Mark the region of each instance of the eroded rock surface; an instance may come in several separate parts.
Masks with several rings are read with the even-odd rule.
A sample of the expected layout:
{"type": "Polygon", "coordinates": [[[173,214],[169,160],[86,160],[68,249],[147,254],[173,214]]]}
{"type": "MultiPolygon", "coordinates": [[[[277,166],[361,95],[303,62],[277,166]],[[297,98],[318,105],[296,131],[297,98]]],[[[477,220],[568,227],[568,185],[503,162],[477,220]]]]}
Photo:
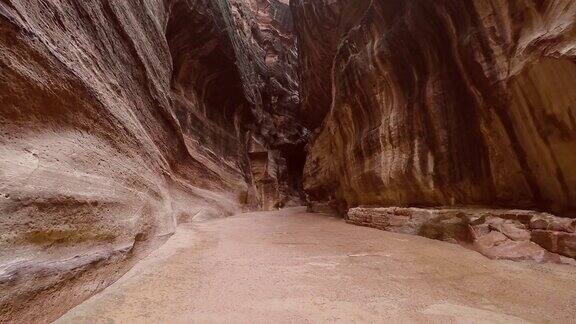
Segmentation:
{"type": "Polygon", "coordinates": [[[294,0],[292,4],[299,47],[302,110],[309,125],[318,126],[308,145],[304,181],[311,211],[336,211],[346,215],[348,222],[467,244],[490,257],[511,259],[560,260],[560,256],[574,257],[573,220],[553,216],[548,220],[535,219],[533,223],[502,218],[508,212],[495,210],[489,218],[472,221],[469,216],[485,213],[483,206],[544,210],[560,216],[575,217],[576,173],[576,97],[573,87],[576,77],[576,5],[573,1],[491,0],[457,1],[361,1],[357,0],[319,1],[294,0]],[[395,208],[390,206],[427,206],[433,209],[395,208]],[[354,208],[361,205],[380,206],[385,208],[354,208]]]}
{"type": "Polygon", "coordinates": [[[308,139],[309,131],[298,116],[299,108],[299,87],[296,73],[298,58],[291,11],[287,0],[214,0],[216,7],[220,9],[230,37],[234,46],[237,64],[242,76],[244,90],[258,126],[253,132],[254,139],[260,143],[262,154],[252,161],[257,164],[266,164],[269,170],[266,180],[254,179],[261,205],[268,211],[276,207],[302,202],[302,176],[304,164],[304,146],[308,139]],[[266,161],[260,160],[264,155],[263,150],[267,152],[266,161]]]}
{"type": "Polygon", "coordinates": [[[283,33],[292,26],[287,4],[276,1],[191,1],[177,0],[81,1],[1,0],[0,8],[0,225],[0,321],[8,318],[21,321],[49,320],[109,284],[137,260],[173,232],[178,222],[229,215],[243,209],[267,206],[270,202],[257,195],[258,185],[253,178],[249,147],[251,138],[259,137],[279,166],[273,190],[285,202],[298,196],[298,184],[285,153],[294,148],[303,148],[304,130],[290,114],[297,102],[297,86],[286,71],[296,59],[292,35],[283,33]]]}
{"type": "Polygon", "coordinates": [[[542,1],[523,0],[429,1],[297,1],[292,2],[299,15],[295,21],[300,39],[301,76],[303,88],[302,110],[325,119],[309,144],[305,173],[305,188],[313,200],[343,202],[343,206],[372,205],[428,206],[480,204],[532,209],[537,208],[567,216],[574,215],[576,188],[576,132],[575,113],[576,93],[572,90],[576,75],[575,27],[576,3],[568,0],[542,1]],[[317,61],[323,61],[318,72],[315,68],[317,61]]]}
{"type": "Polygon", "coordinates": [[[576,63],[576,2],[569,0],[424,0],[383,1],[349,0],[134,0],[118,1],[0,0],[0,291],[0,320],[50,320],[115,280],[135,262],[174,232],[178,223],[228,215],[246,209],[271,210],[308,201],[310,211],[347,213],[349,222],[464,244],[494,258],[564,262],[576,256],[575,230],[576,202],[576,63]]]}

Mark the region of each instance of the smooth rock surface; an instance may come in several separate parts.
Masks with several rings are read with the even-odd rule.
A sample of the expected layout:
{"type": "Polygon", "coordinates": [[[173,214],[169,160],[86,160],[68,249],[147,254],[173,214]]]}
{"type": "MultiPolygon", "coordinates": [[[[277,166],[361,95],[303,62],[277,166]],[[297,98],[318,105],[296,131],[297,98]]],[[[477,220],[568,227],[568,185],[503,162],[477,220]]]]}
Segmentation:
{"type": "Polygon", "coordinates": [[[324,215],[304,213],[304,207],[274,212],[265,212],[237,215],[232,217],[185,225],[164,245],[113,285],[59,319],[56,323],[158,323],[221,322],[247,323],[340,322],[513,323],[540,322],[571,322],[575,317],[576,267],[489,260],[477,253],[453,244],[346,224],[340,219],[324,215]]]}

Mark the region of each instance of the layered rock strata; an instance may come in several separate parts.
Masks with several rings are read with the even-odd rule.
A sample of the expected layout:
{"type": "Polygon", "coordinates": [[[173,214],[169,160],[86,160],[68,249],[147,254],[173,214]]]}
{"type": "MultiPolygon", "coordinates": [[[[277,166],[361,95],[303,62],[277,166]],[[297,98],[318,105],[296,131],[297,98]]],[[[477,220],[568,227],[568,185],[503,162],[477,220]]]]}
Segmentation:
{"type": "MultiPolygon", "coordinates": [[[[292,4],[299,47],[302,112],[309,116],[309,125],[319,125],[307,147],[304,184],[312,210],[336,210],[342,213],[359,205],[440,207],[447,206],[484,206],[541,210],[568,217],[576,217],[576,93],[572,90],[576,77],[576,2],[565,0],[544,1],[522,0],[426,1],[294,0],[292,4]]],[[[529,228],[521,244],[531,247],[525,257],[530,257],[532,247],[543,247],[552,252],[573,257],[573,232],[529,228]]],[[[437,210],[403,209],[404,216],[419,224],[428,224],[436,219],[437,210]]],[[[347,212],[351,222],[389,229],[378,217],[357,218],[357,210],[347,212]]],[[[512,240],[499,234],[488,234],[493,239],[512,240]]],[[[469,233],[467,220],[459,234],[469,233]]],[[[487,239],[461,239],[466,242],[481,242],[487,239]]],[[[490,255],[497,247],[489,247],[485,254],[490,255]]],[[[492,216],[499,219],[500,211],[492,216]]]]}
{"type": "Polygon", "coordinates": [[[575,258],[574,221],[564,217],[576,217],[576,93],[571,89],[576,77],[576,4],[569,0],[406,0],[402,1],[334,0],[143,0],[112,1],[0,0],[0,275],[0,320],[49,321],[119,277],[128,267],[169,236],[180,221],[228,215],[243,209],[273,209],[300,202],[304,188],[311,210],[347,212],[348,222],[461,243],[494,258],[566,262],[565,257],[575,258]],[[362,205],[387,206],[382,208],[355,208],[362,205]]]}
{"type": "MultiPolygon", "coordinates": [[[[260,137],[275,161],[287,160],[280,149],[284,147],[301,147],[304,129],[285,126],[296,122],[287,114],[297,102],[297,86],[282,71],[296,59],[290,37],[279,31],[290,26],[290,16],[286,16],[287,5],[273,1],[233,2],[212,0],[40,1],[1,0],[0,6],[0,261],[0,319],[28,322],[50,320],[115,280],[132,264],[174,232],[177,224],[191,219],[222,216],[269,203],[257,195],[248,146],[253,135],[260,137]],[[248,23],[248,31],[239,26],[248,23]]],[[[276,175],[277,195],[298,196],[296,184],[290,188],[291,174],[287,161],[276,175]]]]}
{"type": "Polygon", "coordinates": [[[576,79],[575,40],[576,3],[567,0],[553,1],[516,0],[496,1],[487,0],[399,1],[296,1],[292,4],[296,11],[295,22],[299,37],[303,110],[318,118],[326,117],[309,144],[304,178],[306,190],[313,201],[332,200],[346,208],[359,205],[412,206],[484,205],[545,210],[570,217],[576,209],[576,120],[574,83],[576,79]],[[317,73],[313,66],[321,60],[322,73],[317,73]]]}
{"type": "Polygon", "coordinates": [[[258,196],[262,206],[269,210],[272,206],[301,201],[302,185],[301,181],[304,163],[304,148],[309,132],[307,127],[302,123],[299,114],[299,87],[297,73],[298,55],[293,29],[292,14],[287,0],[211,0],[222,13],[222,19],[235,50],[236,63],[241,74],[243,86],[258,127],[253,130],[253,137],[262,144],[267,153],[269,160],[267,164],[275,168],[270,179],[274,184],[258,180],[255,184],[259,193],[269,192],[274,187],[276,192],[258,196]]]}

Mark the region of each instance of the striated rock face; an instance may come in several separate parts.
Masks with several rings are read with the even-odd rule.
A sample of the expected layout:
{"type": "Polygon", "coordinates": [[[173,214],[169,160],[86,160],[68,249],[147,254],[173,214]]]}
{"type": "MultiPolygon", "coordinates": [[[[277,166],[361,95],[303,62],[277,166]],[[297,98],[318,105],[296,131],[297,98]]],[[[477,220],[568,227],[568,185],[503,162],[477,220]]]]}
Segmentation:
{"type": "Polygon", "coordinates": [[[317,1],[293,0],[291,6],[294,17],[294,27],[298,40],[298,45],[300,84],[301,111],[300,115],[303,122],[311,128],[317,128],[330,110],[332,99],[332,71],[334,64],[334,59],[342,44],[343,40],[351,29],[359,25],[374,1],[346,0],[321,0],[317,1]]]}
{"type": "Polygon", "coordinates": [[[215,5],[223,14],[229,36],[235,48],[236,62],[241,73],[246,96],[251,105],[258,127],[253,132],[254,139],[263,145],[263,149],[268,151],[266,161],[260,161],[262,154],[252,162],[258,164],[265,163],[269,170],[266,180],[254,179],[261,205],[268,210],[294,202],[299,203],[301,199],[302,186],[301,182],[304,163],[304,147],[308,138],[308,129],[303,125],[298,117],[299,99],[298,79],[296,74],[297,62],[297,52],[293,28],[292,14],[287,0],[214,0],[215,5]]]}
{"type": "MultiPolygon", "coordinates": [[[[134,262],[174,232],[176,224],[193,219],[228,215],[245,208],[255,208],[269,203],[257,195],[248,148],[253,135],[262,138],[274,161],[286,161],[285,152],[294,147],[303,148],[304,128],[291,128],[295,122],[289,114],[297,103],[297,87],[286,70],[296,58],[292,37],[283,34],[283,28],[289,30],[291,21],[284,3],[197,0],[57,1],[1,0],[0,8],[0,215],[0,320],[50,320],[115,280],[134,262]],[[248,24],[248,31],[238,24],[248,24]]],[[[297,180],[290,179],[290,164],[285,162],[274,175],[274,195],[298,196],[297,180]]]]}
{"type": "Polygon", "coordinates": [[[576,2],[567,0],[542,1],[524,0],[361,1],[357,0],[323,1],[294,0],[292,4],[300,43],[300,75],[302,87],[302,111],[310,115],[312,125],[325,118],[309,144],[304,177],[305,188],[311,200],[328,202],[342,210],[359,205],[408,206],[485,205],[545,210],[567,216],[576,216],[576,94],[572,87],[576,80],[575,45],[576,2]]]}

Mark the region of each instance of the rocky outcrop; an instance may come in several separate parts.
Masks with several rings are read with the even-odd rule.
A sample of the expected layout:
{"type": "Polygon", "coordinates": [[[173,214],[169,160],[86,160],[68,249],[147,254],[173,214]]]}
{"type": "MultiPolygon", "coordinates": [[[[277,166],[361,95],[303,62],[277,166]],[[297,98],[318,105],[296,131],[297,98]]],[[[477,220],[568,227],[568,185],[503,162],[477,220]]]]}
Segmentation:
{"type": "Polygon", "coordinates": [[[360,1],[356,0],[318,1],[294,0],[292,4],[299,43],[300,74],[303,118],[312,126],[320,125],[308,143],[303,182],[311,210],[347,212],[346,217],[352,223],[462,243],[494,258],[558,261],[560,256],[574,257],[574,233],[570,219],[551,216],[545,227],[506,218],[508,211],[492,210],[487,217],[484,206],[542,210],[566,217],[576,217],[576,121],[576,99],[572,86],[576,78],[576,5],[573,1],[491,0],[459,1],[360,1]],[[433,209],[395,208],[387,206],[419,206],[433,209]],[[381,206],[385,208],[354,208],[359,205],[381,206]]]}
{"type": "Polygon", "coordinates": [[[294,18],[294,27],[298,40],[298,57],[299,63],[298,67],[300,86],[300,114],[302,122],[312,129],[317,128],[330,110],[332,99],[332,71],[335,57],[341,46],[344,38],[352,28],[359,25],[374,1],[346,0],[323,0],[315,1],[295,0],[290,2],[294,18]]]}
{"type": "Polygon", "coordinates": [[[576,5],[573,1],[491,0],[461,1],[450,0],[436,1],[297,1],[292,4],[298,14],[295,20],[300,41],[301,79],[303,90],[302,111],[311,112],[322,102],[318,117],[329,107],[326,117],[309,144],[304,178],[306,190],[312,200],[331,201],[349,208],[359,205],[416,206],[482,205],[545,210],[566,216],[574,215],[576,188],[576,149],[575,96],[572,86],[576,78],[574,25],[576,5]],[[330,71],[330,77],[315,72],[313,66],[321,60],[322,73],[330,71]],[[314,43],[320,33],[325,41],[314,43]]]}
{"type": "Polygon", "coordinates": [[[576,255],[576,220],[558,217],[545,213],[523,210],[484,209],[480,208],[439,208],[433,209],[392,207],[384,208],[356,207],[349,210],[346,218],[347,222],[357,225],[365,226],[393,232],[417,235],[458,244],[474,249],[492,259],[525,260],[532,260],[540,262],[553,262],[571,264],[576,264],[573,259],[576,255]]]}

